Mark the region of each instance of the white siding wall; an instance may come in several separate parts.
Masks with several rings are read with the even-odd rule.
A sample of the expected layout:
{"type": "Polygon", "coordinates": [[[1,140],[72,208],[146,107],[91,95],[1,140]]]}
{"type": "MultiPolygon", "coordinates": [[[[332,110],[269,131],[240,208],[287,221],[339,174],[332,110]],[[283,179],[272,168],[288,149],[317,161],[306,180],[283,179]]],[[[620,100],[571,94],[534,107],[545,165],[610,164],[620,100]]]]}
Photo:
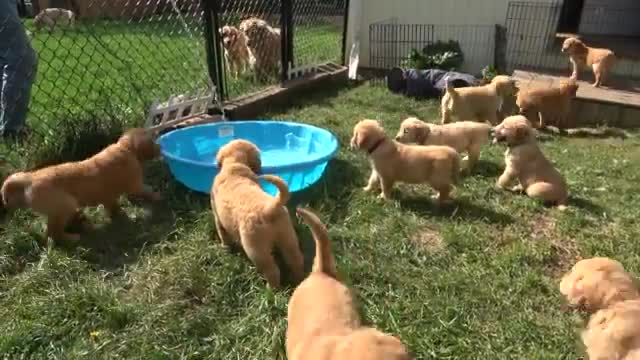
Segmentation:
{"type": "MultiPolygon", "coordinates": [[[[369,25],[376,22],[393,19],[400,24],[466,25],[477,25],[494,26],[498,24],[504,24],[509,0],[362,0],[362,10],[358,32],[360,40],[360,66],[370,66],[369,25]]],[[[483,67],[493,62],[493,49],[481,49],[476,46],[472,48],[468,47],[478,41],[478,34],[471,31],[463,31],[459,33],[462,38],[456,39],[460,42],[467,61],[463,70],[476,73],[483,67]]],[[[550,0],[534,0],[531,2],[547,2],[550,0]]],[[[493,42],[486,45],[493,47],[493,42]]],[[[441,39],[434,40],[450,40],[445,38],[441,39]]]]}

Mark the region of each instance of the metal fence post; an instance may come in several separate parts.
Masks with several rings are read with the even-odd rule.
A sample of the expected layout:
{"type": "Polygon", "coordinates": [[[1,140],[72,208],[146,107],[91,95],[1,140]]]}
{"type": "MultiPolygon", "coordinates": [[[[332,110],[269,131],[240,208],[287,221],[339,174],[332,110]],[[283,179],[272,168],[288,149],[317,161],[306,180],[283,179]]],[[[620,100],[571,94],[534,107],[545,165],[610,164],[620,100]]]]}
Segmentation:
{"type": "Polygon", "coordinates": [[[341,51],[342,51],[341,57],[342,61],[342,65],[346,65],[348,64],[347,55],[347,40],[349,19],[349,10],[350,2],[351,1],[347,0],[345,1],[344,10],[343,32],[342,35],[342,47],[341,51]]]}
{"type": "Polygon", "coordinates": [[[281,48],[282,70],[282,81],[286,81],[288,78],[288,74],[290,63],[292,66],[294,61],[293,46],[294,33],[293,16],[293,4],[292,0],[281,0],[281,48]]]}
{"type": "Polygon", "coordinates": [[[218,15],[220,8],[219,0],[202,0],[203,2],[205,27],[204,34],[206,44],[207,64],[209,75],[211,79],[218,89],[218,95],[221,101],[227,98],[225,90],[223,66],[224,62],[224,54],[221,47],[221,43],[220,34],[218,30],[220,25],[218,15]]]}

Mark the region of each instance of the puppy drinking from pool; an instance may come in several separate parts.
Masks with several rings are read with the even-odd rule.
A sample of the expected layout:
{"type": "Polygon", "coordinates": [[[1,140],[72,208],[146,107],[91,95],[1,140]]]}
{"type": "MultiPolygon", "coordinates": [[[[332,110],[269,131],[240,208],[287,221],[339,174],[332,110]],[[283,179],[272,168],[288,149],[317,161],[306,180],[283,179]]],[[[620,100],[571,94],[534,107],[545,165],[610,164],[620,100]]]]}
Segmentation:
{"type": "Polygon", "coordinates": [[[557,171],[538,146],[535,132],[527,118],[521,115],[515,115],[507,118],[494,129],[494,143],[503,142],[507,144],[507,149],[505,153],[505,170],[498,180],[497,187],[505,190],[514,178],[520,183],[511,191],[525,191],[528,196],[539,199],[548,204],[558,205],[560,209],[566,208],[568,197],[567,186],[563,176],[557,171]]]}
{"type": "Polygon", "coordinates": [[[285,205],[290,196],[287,184],[280,177],[269,175],[256,176],[261,170],[260,150],[253,144],[244,140],[234,140],[219,149],[216,159],[220,172],[215,178],[211,194],[211,201],[217,233],[224,246],[232,246],[239,242],[247,255],[272,288],[280,288],[280,271],[272,252],[275,248],[279,250],[290,269],[296,282],[302,280],[304,261],[288,211],[285,205]],[[275,198],[264,192],[259,184],[259,177],[278,187],[278,193],[275,198]]]}
{"type": "Polygon", "coordinates": [[[8,208],[29,208],[38,213],[47,217],[47,235],[54,240],[71,241],[79,240],[80,235],[67,232],[64,228],[75,220],[81,220],[86,227],[90,227],[81,214],[82,207],[103,205],[112,219],[122,212],[118,201],[121,195],[137,195],[150,200],[157,200],[161,197],[144,184],[142,163],[160,156],[160,147],[155,143],[153,134],[144,129],[135,128],[128,131],[116,142],[92,157],[83,161],[65,163],[29,172],[19,172],[7,177],[0,191],[4,205],[8,208]]]}
{"type": "Polygon", "coordinates": [[[391,191],[395,182],[401,182],[417,184],[427,182],[439,193],[436,197],[439,205],[450,199],[449,195],[454,185],[457,181],[460,165],[459,155],[455,149],[449,146],[437,146],[407,145],[388,138],[378,121],[366,119],[357,123],[353,130],[353,136],[351,140],[351,148],[365,151],[369,154],[372,171],[367,185],[363,190],[372,191],[381,188],[381,197],[387,200],[391,198],[391,191]]]}
{"type": "Polygon", "coordinates": [[[465,121],[442,125],[432,124],[424,122],[414,117],[411,117],[404,120],[401,124],[395,139],[399,142],[407,144],[412,143],[420,145],[446,145],[451,147],[460,153],[466,152],[467,156],[462,160],[466,162],[466,169],[471,169],[478,160],[480,156],[481,147],[490,142],[489,141],[491,126],[485,123],[481,123],[470,121],[465,121]]]}
{"type": "Polygon", "coordinates": [[[409,360],[413,358],[402,342],[397,338],[373,328],[362,326],[350,289],[339,281],[330,247],[330,242],[326,228],[314,213],[305,209],[298,209],[297,213],[311,229],[316,245],[315,258],[312,273],[294,290],[288,305],[286,344],[287,358],[293,360],[409,360]]]}

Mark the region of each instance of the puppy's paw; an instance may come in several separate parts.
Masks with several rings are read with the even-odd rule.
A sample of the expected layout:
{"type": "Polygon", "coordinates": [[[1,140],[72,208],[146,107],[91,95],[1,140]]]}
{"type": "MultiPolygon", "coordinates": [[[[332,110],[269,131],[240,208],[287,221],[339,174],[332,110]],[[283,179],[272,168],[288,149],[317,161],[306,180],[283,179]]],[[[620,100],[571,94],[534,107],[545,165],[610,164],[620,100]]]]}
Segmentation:
{"type": "Polygon", "coordinates": [[[494,189],[498,191],[503,191],[507,189],[502,185],[500,183],[496,183],[494,187],[494,189]]]}
{"type": "Polygon", "coordinates": [[[364,186],[366,187],[362,188],[364,192],[370,192],[374,189],[373,188],[369,186],[364,186]]]}
{"type": "Polygon", "coordinates": [[[513,192],[519,193],[517,192],[523,192],[524,190],[523,186],[520,184],[515,186],[510,190],[513,192]]]}
{"type": "Polygon", "coordinates": [[[383,193],[379,194],[378,198],[382,199],[386,201],[391,200],[391,197],[383,193]]]}

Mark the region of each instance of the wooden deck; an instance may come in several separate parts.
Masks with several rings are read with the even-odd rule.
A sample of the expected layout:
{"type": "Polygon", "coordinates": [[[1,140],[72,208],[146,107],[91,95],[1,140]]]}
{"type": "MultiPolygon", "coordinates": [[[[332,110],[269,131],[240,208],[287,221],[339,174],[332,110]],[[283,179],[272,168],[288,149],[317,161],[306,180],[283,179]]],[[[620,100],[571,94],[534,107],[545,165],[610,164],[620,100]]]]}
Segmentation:
{"type": "MultiPolygon", "coordinates": [[[[578,81],[579,87],[577,94],[577,98],[594,102],[599,102],[640,108],[640,83],[628,81],[625,83],[614,83],[612,87],[595,88],[588,81],[578,81]]],[[[532,72],[517,70],[512,74],[521,88],[534,87],[542,87],[557,86],[560,80],[567,79],[563,77],[532,72]]]]}
{"type": "MultiPolygon", "coordinates": [[[[601,88],[594,88],[590,82],[580,80],[578,91],[573,103],[572,116],[576,116],[577,123],[586,126],[594,126],[604,125],[627,128],[640,128],[640,82],[634,82],[629,80],[614,82],[611,87],[601,88]]],[[[568,78],[560,76],[520,70],[515,70],[513,75],[522,91],[530,87],[544,87],[557,86],[560,81],[568,78]]]]}

